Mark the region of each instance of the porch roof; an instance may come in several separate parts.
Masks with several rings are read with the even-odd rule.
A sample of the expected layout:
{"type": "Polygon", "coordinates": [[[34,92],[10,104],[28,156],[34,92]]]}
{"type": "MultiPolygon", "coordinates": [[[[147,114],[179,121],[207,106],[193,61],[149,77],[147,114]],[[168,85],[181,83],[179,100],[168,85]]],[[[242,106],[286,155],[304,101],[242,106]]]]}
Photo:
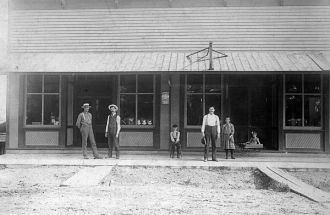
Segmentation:
{"type": "MultiPolygon", "coordinates": [[[[208,57],[204,60],[199,61],[197,58],[204,56],[205,52],[192,56],[190,60],[185,57],[191,53],[178,52],[125,52],[121,53],[27,53],[16,53],[9,56],[8,72],[75,72],[155,72],[164,71],[169,72],[192,71],[208,71],[209,67],[209,62],[208,57]]],[[[292,52],[285,51],[253,52],[241,51],[243,52],[226,52],[227,57],[217,58],[221,55],[214,54],[213,66],[215,71],[246,72],[276,72],[299,71],[330,71],[330,64],[324,53],[320,52],[292,52]]]]}

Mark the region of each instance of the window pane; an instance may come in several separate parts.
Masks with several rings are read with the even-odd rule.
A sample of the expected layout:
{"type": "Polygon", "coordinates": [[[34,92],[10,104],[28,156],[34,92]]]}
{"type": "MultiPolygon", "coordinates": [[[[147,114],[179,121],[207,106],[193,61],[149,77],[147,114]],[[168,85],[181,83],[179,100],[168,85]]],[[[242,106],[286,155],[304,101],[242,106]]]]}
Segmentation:
{"type": "Polygon", "coordinates": [[[125,125],[135,125],[136,107],[136,99],[135,95],[121,95],[120,98],[120,113],[122,120],[122,124],[125,125]]]}
{"type": "Polygon", "coordinates": [[[29,125],[41,125],[42,119],[42,96],[40,95],[27,95],[27,99],[26,114],[26,124],[29,125]]]}
{"type": "Polygon", "coordinates": [[[138,98],[138,120],[137,124],[148,125],[146,124],[150,125],[154,124],[153,115],[153,95],[139,95],[138,98]]]}
{"type": "Polygon", "coordinates": [[[138,92],[141,93],[153,93],[154,88],[153,79],[153,75],[138,75],[138,92]]]}
{"type": "Polygon", "coordinates": [[[208,74],[210,75],[205,75],[205,93],[221,93],[221,76],[216,74],[208,74]]]}
{"type": "Polygon", "coordinates": [[[120,92],[123,93],[136,93],[136,75],[124,75],[120,76],[120,92]]]}
{"type": "Polygon", "coordinates": [[[313,126],[320,127],[321,125],[321,100],[320,96],[305,96],[304,101],[304,114],[305,126],[313,126]]]}
{"type": "Polygon", "coordinates": [[[205,95],[205,111],[206,113],[204,114],[208,113],[209,107],[213,106],[215,109],[215,114],[219,116],[220,118],[221,116],[221,95],[205,95]]]}
{"type": "Polygon", "coordinates": [[[202,124],[203,112],[203,104],[202,95],[187,95],[187,125],[200,125],[202,124]]]}
{"type": "Polygon", "coordinates": [[[301,93],[302,91],[302,76],[300,75],[287,75],[285,76],[285,80],[286,92],[289,93],[301,93]]]}
{"type": "Polygon", "coordinates": [[[304,92],[307,93],[320,93],[321,85],[321,79],[320,75],[305,75],[304,78],[304,92]]]}
{"type": "Polygon", "coordinates": [[[286,96],[286,126],[302,126],[302,98],[301,96],[289,95],[291,96],[286,96]]]}
{"type": "Polygon", "coordinates": [[[27,78],[27,92],[30,93],[42,93],[42,75],[28,75],[27,78]]]}
{"type": "Polygon", "coordinates": [[[187,92],[190,93],[202,93],[203,85],[203,75],[188,75],[187,78],[187,92]]]}
{"type": "Polygon", "coordinates": [[[44,125],[59,125],[59,96],[57,95],[45,95],[44,98],[44,125]]]}
{"type": "Polygon", "coordinates": [[[59,91],[59,83],[60,77],[57,75],[45,75],[44,78],[44,92],[47,93],[58,93],[59,91]]]}

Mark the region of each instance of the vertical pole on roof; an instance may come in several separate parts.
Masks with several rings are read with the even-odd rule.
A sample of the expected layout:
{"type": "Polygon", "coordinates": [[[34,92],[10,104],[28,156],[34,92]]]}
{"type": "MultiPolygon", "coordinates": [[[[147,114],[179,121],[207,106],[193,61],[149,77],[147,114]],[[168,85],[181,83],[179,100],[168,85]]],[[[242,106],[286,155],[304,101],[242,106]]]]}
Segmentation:
{"type": "Polygon", "coordinates": [[[214,70],[213,65],[213,58],[212,53],[213,55],[212,51],[213,53],[212,42],[209,42],[209,70],[214,70]]]}

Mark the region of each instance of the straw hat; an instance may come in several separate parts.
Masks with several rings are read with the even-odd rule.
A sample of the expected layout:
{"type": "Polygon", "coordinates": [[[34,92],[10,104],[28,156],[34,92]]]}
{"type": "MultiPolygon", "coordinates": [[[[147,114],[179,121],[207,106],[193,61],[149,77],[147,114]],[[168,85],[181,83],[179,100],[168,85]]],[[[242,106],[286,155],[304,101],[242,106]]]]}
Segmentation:
{"type": "Polygon", "coordinates": [[[111,108],[112,107],[114,107],[117,112],[118,108],[115,104],[112,104],[108,106],[109,111],[111,108]]]}
{"type": "Polygon", "coordinates": [[[90,103],[85,103],[80,107],[82,108],[86,108],[86,107],[90,108],[92,107],[88,104],[90,103]]]}

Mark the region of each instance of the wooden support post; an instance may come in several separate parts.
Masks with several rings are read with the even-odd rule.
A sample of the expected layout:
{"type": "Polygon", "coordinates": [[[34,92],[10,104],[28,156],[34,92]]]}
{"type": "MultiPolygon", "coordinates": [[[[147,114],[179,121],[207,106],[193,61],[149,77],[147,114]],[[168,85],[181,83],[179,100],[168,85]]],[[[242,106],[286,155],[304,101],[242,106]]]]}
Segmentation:
{"type": "Polygon", "coordinates": [[[212,43],[211,41],[209,44],[209,70],[214,70],[213,65],[213,54],[212,56],[213,52],[212,54],[213,50],[212,43]]]}

